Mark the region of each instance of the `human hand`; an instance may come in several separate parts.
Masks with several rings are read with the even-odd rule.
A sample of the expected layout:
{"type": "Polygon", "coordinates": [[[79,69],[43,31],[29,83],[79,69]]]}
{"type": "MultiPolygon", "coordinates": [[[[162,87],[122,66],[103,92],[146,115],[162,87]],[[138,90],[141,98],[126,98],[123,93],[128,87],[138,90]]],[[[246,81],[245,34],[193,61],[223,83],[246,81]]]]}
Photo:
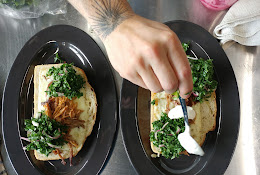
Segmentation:
{"type": "Polygon", "coordinates": [[[166,91],[168,93],[172,93],[179,89],[180,95],[184,98],[188,98],[193,88],[193,85],[191,71],[187,57],[178,38],[174,32],[165,25],[158,22],[146,19],[135,14],[133,17],[129,18],[115,28],[113,32],[103,40],[105,46],[112,66],[117,70],[122,77],[141,87],[148,89],[154,92],[166,91]]]}

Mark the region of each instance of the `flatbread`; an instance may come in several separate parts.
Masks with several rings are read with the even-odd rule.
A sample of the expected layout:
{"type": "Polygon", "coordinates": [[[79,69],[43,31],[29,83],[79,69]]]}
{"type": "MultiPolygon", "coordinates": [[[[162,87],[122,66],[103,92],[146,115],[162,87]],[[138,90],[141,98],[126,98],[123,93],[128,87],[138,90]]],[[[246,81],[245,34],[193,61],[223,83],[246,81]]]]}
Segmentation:
{"type": "MultiPolygon", "coordinates": [[[[86,121],[84,123],[85,128],[81,127],[76,127],[72,129],[69,134],[71,135],[73,140],[77,142],[78,146],[77,148],[73,147],[73,156],[76,156],[83,146],[86,139],[91,133],[96,120],[97,106],[96,94],[95,94],[94,90],[88,82],[87,76],[83,70],[74,66],[72,67],[76,70],[76,74],[80,75],[84,78],[85,82],[84,87],[80,90],[83,94],[83,96],[79,98],[74,99],[73,102],[78,104],[77,108],[83,111],[80,115],[78,119],[86,121]]],[[[41,103],[47,101],[47,97],[46,92],[48,86],[51,80],[46,80],[45,76],[49,69],[53,67],[59,67],[63,64],[51,64],[49,65],[39,65],[35,67],[34,74],[34,117],[37,117],[39,111],[44,110],[44,108],[41,103]]],[[[56,160],[60,159],[58,154],[51,153],[47,156],[35,150],[34,152],[36,159],[45,161],[48,160],[56,160]]],[[[70,149],[69,144],[64,144],[60,150],[61,152],[61,156],[65,159],[70,158],[70,149]]]]}
{"type": "MultiPolygon", "coordinates": [[[[196,115],[195,119],[190,124],[190,133],[191,135],[201,147],[205,141],[206,135],[209,131],[211,131],[215,130],[216,124],[217,105],[216,104],[216,96],[215,92],[212,92],[211,96],[202,102],[203,103],[197,102],[196,104],[192,105],[193,110],[195,111],[196,115]]],[[[153,128],[152,123],[155,121],[160,120],[161,114],[166,111],[167,100],[166,98],[167,94],[165,92],[162,92],[158,93],[151,93],[151,101],[155,100],[155,104],[151,106],[151,114],[150,118],[151,130],[153,130],[153,128]]],[[[160,153],[160,148],[154,146],[152,142],[151,143],[151,148],[154,153],[160,153]]],[[[173,109],[176,105],[173,100],[169,105],[169,109],[173,109]]]]}

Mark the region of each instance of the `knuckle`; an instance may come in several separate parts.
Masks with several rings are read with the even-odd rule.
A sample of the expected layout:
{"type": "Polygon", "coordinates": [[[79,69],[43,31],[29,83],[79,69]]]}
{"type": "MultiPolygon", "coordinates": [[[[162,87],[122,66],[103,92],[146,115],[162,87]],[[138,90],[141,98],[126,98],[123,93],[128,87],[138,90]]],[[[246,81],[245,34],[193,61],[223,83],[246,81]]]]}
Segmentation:
{"type": "Polygon", "coordinates": [[[142,69],[146,66],[145,65],[144,61],[142,57],[137,57],[134,62],[133,62],[131,66],[133,67],[131,68],[137,67],[142,69]]]}
{"type": "Polygon", "coordinates": [[[167,91],[173,91],[177,89],[178,85],[178,81],[172,81],[168,82],[164,85],[163,86],[164,90],[167,91]]]}
{"type": "Polygon", "coordinates": [[[120,76],[127,79],[131,81],[134,77],[133,71],[130,69],[125,69],[123,70],[122,70],[119,72],[120,76]]]}
{"type": "Polygon", "coordinates": [[[159,87],[153,87],[149,88],[150,90],[151,91],[155,93],[158,93],[163,91],[163,88],[158,86],[159,87]]]}
{"type": "Polygon", "coordinates": [[[145,42],[144,44],[143,42],[143,47],[146,52],[151,52],[152,51],[152,47],[153,47],[151,43],[149,42],[145,42]]]}
{"type": "Polygon", "coordinates": [[[171,31],[166,31],[164,34],[165,41],[168,43],[175,43],[176,41],[176,35],[171,31]]]}
{"type": "Polygon", "coordinates": [[[145,68],[145,61],[143,57],[139,54],[135,54],[131,56],[127,61],[123,63],[124,65],[124,67],[121,67],[122,71],[126,71],[130,73],[129,71],[131,71],[131,72],[138,69],[142,69],[145,68]]]}
{"type": "Polygon", "coordinates": [[[159,51],[159,44],[155,43],[146,43],[144,47],[145,53],[152,59],[158,59],[159,51]]]}
{"type": "Polygon", "coordinates": [[[181,77],[178,77],[182,80],[190,78],[192,76],[190,68],[182,68],[184,69],[180,70],[179,75],[181,77]]]}

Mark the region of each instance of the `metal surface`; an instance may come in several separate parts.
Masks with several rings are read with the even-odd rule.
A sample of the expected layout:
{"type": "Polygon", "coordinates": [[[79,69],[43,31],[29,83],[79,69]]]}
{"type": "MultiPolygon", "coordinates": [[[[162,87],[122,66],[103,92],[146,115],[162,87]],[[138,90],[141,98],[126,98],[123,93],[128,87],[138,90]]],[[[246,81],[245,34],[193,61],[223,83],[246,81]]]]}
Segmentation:
{"type": "MultiPolygon", "coordinates": [[[[256,47],[247,47],[234,43],[226,43],[223,47],[233,67],[237,79],[240,96],[241,110],[241,120],[239,137],[237,146],[234,155],[228,168],[225,174],[229,175],[244,174],[260,174],[260,153],[258,150],[260,146],[260,135],[257,131],[260,126],[260,98],[259,94],[260,90],[259,86],[260,82],[260,70],[256,68],[260,67],[260,46],[256,47]]],[[[0,97],[2,98],[4,83],[13,62],[26,41],[39,31],[49,26],[60,24],[67,24],[75,26],[85,31],[91,35],[105,52],[104,47],[98,38],[94,34],[90,32],[87,22],[74,8],[69,5],[67,14],[54,16],[50,15],[46,15],[37,19],[23,20],[17,20],[2,16],[0,16],[0,37],[1,41],[0,46],[0,97]]],[[[226,12],[224,11],[219,12],[208,10],[201,4],[199,0],[184,0],[180,1],[176,0],[129,0],[130,3],[136,13],[147,18],[163,22],[179,19],[180,20],[186,20],[198,24],[206,29],[211,33],[216,25],[220,22],[226,12]]],[[[119,129],[114,148],[101,174],[136,174],[134,169],[131,165],[125,152],[121,135],[121,130],[119,129]]],[[[11,166],[2,145],[1,151],[6,168],[9,174],[15,174],[11,166]]],[[[121,86],[122,79],[114,70],[118,93],[121,86]]]]}

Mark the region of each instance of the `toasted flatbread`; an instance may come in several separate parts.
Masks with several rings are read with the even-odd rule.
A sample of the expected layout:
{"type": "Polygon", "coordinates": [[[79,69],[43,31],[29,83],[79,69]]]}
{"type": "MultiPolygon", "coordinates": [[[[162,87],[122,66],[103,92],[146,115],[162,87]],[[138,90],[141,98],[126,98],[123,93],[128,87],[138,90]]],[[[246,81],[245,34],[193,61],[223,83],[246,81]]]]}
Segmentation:
{"type": "MultiPolygon", "coordinates": [[[[74,66],[72,67],[76,70],[76,74],[80,75],[84,78],[85,82],[84,87],[80,90],[84,95],[79,98],[73,99],[73,103],[77,103],[77,109],[83,110],[79,117],[80,120],[85,120],[84,124],[85,128],[79,127],[72,128],[69,134],[71,135],[73,140],[77,142],[78,147],[73,147],[73,156],[76,156],[81,149],[86,139],[91,133],[96,120],[97,106],[96,94],[91,86],[88,82],[87,76],[83,70],[74,66]]],[[[35,67],[34,74],[34,117],[37,117],[39,111],[44,110],[42,103],[48,101],[46,91],[50,82],[44,77],[48,71],[52,67],[59,67],[63,64],[53,64],[49,65],[39,65],[35,67]]],[[[56,160],[60,158],[58,154],[51,153],[47,156],[35,150],[34,152],[36,159],[45,161],[50,160],[56,160]]],[[[65,159],[70,158],[70,149],[69,144],[64,144],[61,149],[61,156],[65,159]]]]}
{"type": "MultiPolygon", "coordinates": [[[[209,131],[211,131],[215,130],[216,124],[217,105],[216,104],[216,96],[215,92],[212,92],[211,96],[205,100],[201,103],[199,102],[192,105],[193,110],[196,112],[196,116],[194,120],[190,123],[190,133],[191,135],[201,147],[205,141],[206,135],[209,131]]],[[[151,101],[155,100],[155,104],[151,106],[151,114],[150,118],[151,130],[153,130],[153,125],[151,124],[155,121],[160,120],[161,114],[166,111],[167,99],[167,95],[164,91],[159,93],[151,93],[151,101]]],[[[154,146],[152,142],[151,143],[151,147],[153,152],[156,153],[160,153],[160,148],[154,146]]],[[[173,100],[169,105],[169,109],[175,108],[176,104],[176,102],[175,104],[173,100]]]]}

